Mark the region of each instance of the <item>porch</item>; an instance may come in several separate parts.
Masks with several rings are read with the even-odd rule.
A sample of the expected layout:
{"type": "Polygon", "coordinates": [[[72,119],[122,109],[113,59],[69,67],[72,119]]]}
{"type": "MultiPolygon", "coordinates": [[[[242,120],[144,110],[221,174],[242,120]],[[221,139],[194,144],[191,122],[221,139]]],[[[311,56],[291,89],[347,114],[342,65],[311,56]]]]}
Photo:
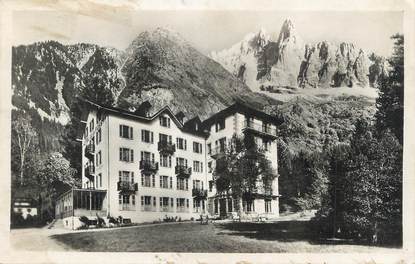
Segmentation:
{"type": "Polygon", "coordinates": [[[106,201],[107,197],[107,190],[81,189],[72,189],[60,195],[56,200],[55,209],[55,219],[62,219],[68,217],[74,216],[78,217],[83,216],[96,216],[105,217],[107,214],[106,201]]]}

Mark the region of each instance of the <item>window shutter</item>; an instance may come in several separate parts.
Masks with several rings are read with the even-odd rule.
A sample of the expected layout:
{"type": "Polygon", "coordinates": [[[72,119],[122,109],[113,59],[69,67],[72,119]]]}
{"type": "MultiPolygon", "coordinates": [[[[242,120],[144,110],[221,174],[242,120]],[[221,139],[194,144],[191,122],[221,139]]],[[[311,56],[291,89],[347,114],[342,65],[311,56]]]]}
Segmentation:
{"type": "Polygon", "coordinates": [[[172,137],[173,136],[169,135],[169,138],[168,141],[170,145],[172,142],[172,137]]]}
{"type": "Polygon", "coordinates": [[[160,205],[161,208],[163,205],[163,198],[161,197],[159,197],[160,205]]]}
{"type": "Polygon", "coordinates": [[[141,174],[141,183],[143,187],[145,182],[144,175],[144,174],[141,174]]]}
{"type": "Polygon", "coordinates": [[[123,172],[119,171],[119,181],[122,181],[122,173],[123,172]]]}
{"type": "Polygon", "coordinates": [[[131,149],[130,152],[130,162],[134,162],[134,150],[131,149]]]}
{"type": "Polygon", "coordinates": [[[202,180],[201,182],[201,189],[203,190],[204,189],[203,182],[202,180]]]}
{"type": "Polygon", "coordinates": [[[187,150],[187,140],[184,139],[184,150],[187,150]]]}
{"type": "Polygon", "coordinates": [[[119,136],[122,137],[122,125],[119,125],[119,136]]]}
{"type": "Polygon", "coordinates": [[[171,164],[172,162],[171,156],[168,156],[169,161],[167,162],[169,162],[168,166],[170,167],[173,165],[171,164]]]}
{"type": "Polygon", "coordinates": [[[119,160],[122,161],[122,148],[120,148],[119,151],[119,160]]]}
{"type": "Polygon", "coordinates": [[[173,178],[171,176],[170,178],[170,189],[172,189],[173,182],[173,178]]]}
{"type": "Polygon", "coordinates": [[[154,141],[153,133],[154,134],[153,132],[150,132],[151,138],[151,143],[155,142],[154,141]]]}
{"type": "Polygon", "coordinates": [[[186,190],[188,190],[188,179],[186,179],[185,186],[186,190]]]}
{"type": "Polygon", "coordinates": [[[162,185],[163,177],[164,176],[160,176],[160,182],[159,180],[160,184],[160,188],[162,188],[163,184],[162,185]]]}
{"type": "Polygon", "coordinates": [[[130,139],[133,139],[133,127],[130,127],[130,139]]]}
{"type": "Polygon", "coordinates": [[[156,207],[156,198],[157,197],[153,196],[153,206],[156,207]]]}
{"type": "Polygon", "coordinates": [[[167,118],[167,122],[169,129],[170,127],[170,118],[167,118]]]}
{"type": "Polygon", "coordinates": [[[131,182],[134,183],[134,172],[131,172],[131,182]]]}
{"type": "Polygon", "coordinates": [[[201,162],[201,166],[200,169],[201,167],[201,172],[203,172],[203,162],[201,162]]]}

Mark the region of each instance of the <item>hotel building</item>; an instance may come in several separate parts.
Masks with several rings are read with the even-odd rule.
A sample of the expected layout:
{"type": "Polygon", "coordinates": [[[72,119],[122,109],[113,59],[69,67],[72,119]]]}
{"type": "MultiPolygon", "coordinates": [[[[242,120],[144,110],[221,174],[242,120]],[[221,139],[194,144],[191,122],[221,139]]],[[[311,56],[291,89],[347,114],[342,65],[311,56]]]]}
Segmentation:
{"type": "Polygon", "coordinates": [[[266,214],[268,218],[278,217],[278,177],[272,184],[272,191],[264,192],[259,188],[252,202],[234,200],[230,197],[216,193],[212,175],[216,161],[223,153],[233,135],[253,134],[258,145],[264,148],[274,170],[277,171],[277,122],[274,117],[240,103],[236,103],[203,121],[196,117],[184,122],[185,117],[182,111],[174,115],[168,106],[151,114],[151,105],[146,101],[134,112],[88,102],[90,110],[84,121],[85,127],[82,138],[82,188],[69,190],[57,199],[55,210],[56,218],[64,218],[64,226],[74,229],[81,225],[78,217],[85,216],[91,219],[121,216],[124,220],[138,223],[161,220],[167,216],[184,220],[200,218],[200,214],[208,214],[212,217],[226,217],[240,205],[246,214],[253,213],[266,214]]]}

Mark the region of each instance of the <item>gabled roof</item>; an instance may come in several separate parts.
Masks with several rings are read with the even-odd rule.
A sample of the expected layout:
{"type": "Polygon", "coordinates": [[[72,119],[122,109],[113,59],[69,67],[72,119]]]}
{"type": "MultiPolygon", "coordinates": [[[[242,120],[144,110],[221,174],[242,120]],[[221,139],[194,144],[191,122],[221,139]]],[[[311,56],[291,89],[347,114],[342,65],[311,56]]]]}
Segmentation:
{"type": "Polygon", "coordinates": [[[119,108],[111,106],[107,106],[87,100],[83,100],[91,106],[102,110],[107,112],[107,113],[144,122],[150,122],[159,117],[162,113],[168,114],[171,119],[175,123],[178,128],[187,132],[200,136],[206,137],[208,135],[199,131],[192,131],[185,129],[183,125],[177,118],[173,113],[169,106],[165,106],[151,116],[145,116],[141,114],[137,114],[136,112],[132,112],[119,108]]]}
{"type": "Polygon", "coordinates": [[[249,106],[238,100],[235,103],[228,107],[213,115],[207,119],[202,122],[203,127],[207,128],[208,127],[214,124],[218,119],[225,118],[236,113],[241,113],[254,116],[267,121],[267,122],[272,123],[276,125],[280,125],[281,124],[281,120],[274,116],[272,116],[264,112],[249,106]]]}

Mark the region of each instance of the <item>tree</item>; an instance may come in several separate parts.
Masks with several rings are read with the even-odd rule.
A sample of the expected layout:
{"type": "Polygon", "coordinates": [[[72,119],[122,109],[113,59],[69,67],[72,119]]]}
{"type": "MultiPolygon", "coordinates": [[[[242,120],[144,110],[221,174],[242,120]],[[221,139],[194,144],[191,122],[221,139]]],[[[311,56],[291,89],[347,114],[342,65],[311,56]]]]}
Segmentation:
{"type": "MultiPolygon", "coordinates": [[[[247,134],[244,138],[239,138],[234,135],[231,140],[230,144],[226,148],[223,156],[217,160],[215,169],[213,175],[217,191],[219,193],[230,195],[237,201],[252,201],[260,189],[266,195],[272,195],[272,183],[277,176],[271,165],[271,162],[266,158],[264,150],[258,147],[252,135],[247,134]]],[[[241,216],[242,208],[238,205],[238,211],[241,216]]]]}
{"type": "Polygon", "coordinates": [[[382,131],[386,129],[390,129],[398,139],[401,144],[403,143],[403,122],[404,100],[404,35],[396,34],[391,37],[394,41],[394,50],[392,56],[388,59],[391,69],[387,76],[383,76],[379,88],[379,96],[376,101],[377,111],[375,115],[376,119],[376,126],[378,131],[382,131]]]}
{"type": "Polygon", "coordinates": [[[24,181],[24,172],[27,159],[28,152],[35,143],[37,135],[36,131],[32,127],[30,122],[31,118],[25,114],[19,113],[16,118],[16,119],[12,121],[12,137],[13,145],[18,148],[18,155],[20,163],[19,166],[19,175],[20,185],[23,185],[24,181]]]}
{"type": "Polygon", "coordinates": [[[45,190],[48,190],[49,195],[53,196],[54,195],[69,187],[75,186],[77,182],[75,178],[77,171],[71,167],[70,163],[61,153],[57,152],[53,152],[44,160],[40,161],[39,165],[38,178],[39,182],[45,190]]]}

